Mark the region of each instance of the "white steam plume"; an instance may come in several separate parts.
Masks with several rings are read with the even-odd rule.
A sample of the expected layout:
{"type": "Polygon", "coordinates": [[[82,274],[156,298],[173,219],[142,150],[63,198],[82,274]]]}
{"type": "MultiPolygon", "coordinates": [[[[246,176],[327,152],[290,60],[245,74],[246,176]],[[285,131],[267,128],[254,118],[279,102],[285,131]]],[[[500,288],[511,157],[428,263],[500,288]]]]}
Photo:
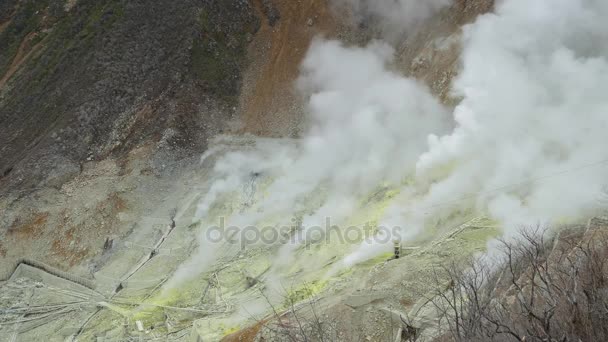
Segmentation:
{"type": "Polygon", "coordinates": [[[453,113],[458,126],[452,134],[432,140],[431,149],[418,160],[418,176],[423,177],[427,170],[451,163],[457,164],[454,174],[459,176],[455,181],[445,180],[434,185],[433,192],[461,193],[466,192],[483,192],[477,198],[477,207],[488,211],[495,218],[507,223],[527,223],[564,218],[575,218],[596,207],[599,194],[607,180],[605,164],[594,164],[608,159],[608,99],[604,90],[608,80],[608,27],[604,19],[608,14],[608,2],[599,0],[550,0],[538,1],[510,0],[497,3],[496,14],[486,15],[465,30],[463,61],[464,67],[454,86],[454,91],[464,98],[453,113]],[[544,179],[513,188],[491,191],[502,186],[539,178],[544,179]],[[451,183],[465,184],[466,189],[449,190],[451,183]],[[474,175],[476,182],[465,181],[474,175]]]}
{"type": "MultiPolygon", "coordinates": [[[[608,27],[604,20],[608,15],[608,3],[604,0],[504,0],[496,3],[496,13],[485,15],[464,29],[462,69],[453,86],[453,93],[462,99],[453,112],[456,127],[448,134],[451,124],[446,111],[422,84],[390,70],[394,51],[387,45],[377,41],[364,48],[346,47],[335,41],[315,40],[303,64],[299,88],[310,96],[309,107],[311,128],[295,149],[279,145],[265,148],[260,152],[232,153],[221,159],[216,168],[222,179],[201,203],[199,214],[203,218],[221,194],[237,190],[253,172],[261,172],[275,180],[265,191],[266,196],[257,203],[255,209],[234,215],[229,223],[240,226],[255,225],[267,218],[283,217],[286,221],[295,213],[306,209],[307,196],[322,189],[325,196],[320,207],[304,217],[305,226],[321,225],[326,215],[336,224],[357,209],[357,199],[383,184],[401,188],[401,193],[411,201],[397,201],[380,224],[386,227],[403,226],[406,239],[419,233],[434,220],[460,210],[474,209],[501,222],[507,235],[512,235],[520,225],[575,219],[591,214],[598,208],[598,198],[606,179],[606,164],[597,163],[608,160],[608,99],[603,88],[608,82],[608,27]],[[416,172],[416,185],[402,186],[403,178],[416,172]],[[413,205],[411,198],[420,198],[413,205]]],[[[386,246],[366,244],[347,257],[346,264],[350,265],[374,256],[386,246]]],[[[286,246],[282,252],[289,255],[293,246],[286,246]]]]}
{"type": "MultiPolygon", "coordinates": [[[[393,49],[385,43],[375,42],[364,48],[343,46],[339,41],[314,40],[302,66],[302,75],[297,83],[298,88],[309,97],[309,111],[310,129],[294,149],[280,143],[258,146],[257,151],[235,152],[227,154],[216,163],[215,172],[220,175],[199,205],[197,216],[203,218],[207,216],[211,207],[224,194],[240,190],[253,173],[259,173],[274,180],[264,191],[267,195],[255,204],[255,209],[237,213],[229,218],[227,225],[241,227],[266,224],[268,219],[282,220],[281,225],[294,224],[288,221],[298,212],[305,210],[310,212],[302,218],[304,227],[324,226],[326,217],[331,217],[332,223],[338,224],[355,210],[359,199],[381,185],[399,186],[405,176],[413,174],[417,157],[426,150],[426,141],[429,134],[442,134],[449,130],[449,112],[430,93],[426,86],[413,79],[406,78],[388,68],[394,57],[393,49]],[[311,212],[308,201],[312,193],[322,193],[322,204],[311,212]]],[[[180,277],[197,275],[192,270],[202,271],[196,256],[177,273],[180,277]]],[[[209,250],[215,250],[206,244],[204,235],[200,242],[201,257],[209,266],[209,250]]],[[[290,252],[296,245],[287,245],[280,251],[281,259],[288,263],[290,252]]]]}
{"type": "MultiPolygon", "coordinates": [[[[365,48],[345,48],[339,41],[314,41],[303,64],[302,75],[298,82],[299,89],[310,95],[309,107],[311,127],[296,151],[274,146],[272,153],[231,153],[216,164],[216,170],[226,175],[223,179],[216,182],[206,198],[199,207],[199,216],[204,216],[218,194],[237,188],[245,176],[253,171],[262,172],[277,180],[266,191],[269,195],[260,204],[264,215],[288,212],[298,208],[298,199],[323,185],[329,196],[343,199],[356,198],[367,193],[384,182],[398,185],[405,175],[414,171],[416,157],[426,149],[427,134],[446,132],[448,113],[430,94],[426,87],[412,79],[405,78],[387,69],[393,58],[393,51],[388,45],[376,42],[365,48]]],[[[248,215],[249,224],[255,224],[248,215]]]]}
{"type": "MultiPolygon", "coordinates": [[[[420,202],[404,209],[396,205],[386,218],[386,222],[407,222],[409,231],[414,234],[422,229],[430,218],[440,217],[456,210],[473,208],[501,222],[507,236],[513,236],[524,225],[555,223],[561,220],[574,220],[594,213],[602,203],[597,202],[607,181],[608,143],[608,98],[605,91],[608,79],[608,28],[605,19],[608,15],[608,2],[601,0],[505,0],[497,3],[495,14],[484,15],[464,30],[463,68],[453,86],[454,93],[463,99],[453,112],[457,126],[451,134],[429,138],[430,149],[417,160],[417,179],[419,183],[434,181],[420,202]],[[441,169],[451,169],[450,174],[438,180],[431,178],[441,169]]],[[[363,258],[368,253],[365,246],[348,258],[352,262],[363,258]]]]}

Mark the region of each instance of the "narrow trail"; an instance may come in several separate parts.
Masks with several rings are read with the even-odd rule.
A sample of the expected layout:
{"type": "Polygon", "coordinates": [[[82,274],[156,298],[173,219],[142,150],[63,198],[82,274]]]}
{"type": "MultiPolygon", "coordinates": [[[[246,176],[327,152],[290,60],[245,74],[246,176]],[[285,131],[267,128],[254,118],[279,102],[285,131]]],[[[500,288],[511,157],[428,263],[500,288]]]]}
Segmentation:
{"type": "MultiPolygon", "coordinates": [[[[22,265],[28,266],[36,270],[61,279],[76,285],[85,287],[95,294],[88,293],[45,286],[48,290],[54,290],[63,294],[74,296],[80,299],[79,301],[52,305],[38,305],[22,307],[15,307],[3,310],[4,314],[9,311],[21,313],[21,318],[16,321],[1,322],[0,325],[15,324],[11,334],[11,341],[17,341],[19,334],[26,332],[53,321],[80,308],[85,305],[93,306],[97,302],[105,298],[104,295],[96,291],[94,282],[90,280],[62,271],[38,261],[30,259],[24,258],[17,261],[15,266],[9,276],[1,281],[7,281],[12,280],[16,275],[16,273],[22,265]],[[24,330],[20,329],[23,323],[30,323],[36,321],[40,321],[28,327],[24,330]]],[[[28,302],[31,302],[31,296],[28,302]]]]}
{"type": "MultiPolygon", "coordinates": [[[[154,245],[151,252],[140,259],[140,261],[128,272],[122,277],[111,295],[108,299],[110,301],[124,288],[123,284],[133,276],[157,255],[158,251],[162,246],[170,235],[176,228],[175,217],[171,217],[171,222],[154,245]]],[[[89,323],[101,312],[107,308],[105,307],[101,306],[87,318],[77,332],[73,335],[72,342],[76,342],[85,330],[89,323]]],[[[164,279],[161,283],[165,281],[164,279]]]]}
{"type": "Polygon", "coordinates": [[[172,218],[171,223],[163,233],[157,242],[153,245],[152,250],[149,254],[142,257],[138,263],[128,272],[121,279],[114,292],[110,298],[113,298],[122,288],[123,284],[127,281],[149,262],[157,255],[159,250],[172,232],[175,230],[176,224],[174,218],[172,218]]]}
{"type": "Polygon", "coordinates": [[[84,278],[58,269],[46,264],[33,259],[27,258],[22,258],[17,260],[14,265],[10,270],[4,277],[0,277],[0,282],[5,282],[10,280],[15,274],[18,270],[21,265],[26,265],[34,268],[38,270],[51,275],[62,279],[85,287],[96,292],[95,290],[96,286],[93,280],[84,278]]]}

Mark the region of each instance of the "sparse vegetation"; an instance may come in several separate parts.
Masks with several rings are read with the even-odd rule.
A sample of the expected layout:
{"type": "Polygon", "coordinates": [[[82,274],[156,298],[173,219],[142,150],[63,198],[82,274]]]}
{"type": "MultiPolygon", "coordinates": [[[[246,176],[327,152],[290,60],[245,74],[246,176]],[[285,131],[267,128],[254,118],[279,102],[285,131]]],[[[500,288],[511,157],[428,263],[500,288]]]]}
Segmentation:
{"type": "Polygon", "coordinates": [[[16,12],[13,19],[7,28],[0,33],[0,77],[6,73],[24,38],[30,33],[38,29],[43,15],[41,12],[48,4],[48,0],[42,1],[30,1],[22,2],[16,12]]]}
{"type": "Polygon", "coordinates": [[[268,319],[260,320],[256,326],[260,326],[261,335],[269,337],[272,341],[289,341],[293,342],[304,341],[317,341],[324,342],[335,341],[338,333],[335,321],[331,319],[323,320],[320,315],[320,310],[317,305],[317,298],[314,297],[314,290],[305,283],[298,291],[306,294],[307,300],[299,300],[290,295],[286,295],[283,304],[285,308],[278,308],[273,305],[264,292],[261,293],[271,307],[272,317],[268,319]]]}
{"type": "Polygon", "coordinates": [[[193,42],[192,53],[192,71],[198,79],[202,82],[204,87],[216,95],[228,101],[235,101],[240,87],[240,78],[237,71],[243,68],[246,58],[247,38],[257,31],[259,23],[251,17],[238,25],[231,25],[223,28],[216,23],[222,20],[223,14],[230,10],[229,6],[236,6],[225,3],[216,3],[208,9],[202,10],[199,16],[200,34],[193,42]]]}
{"type": "Polygon", "coordinates": [[[472,261],[466,268],[451,265],[442,269],[448,281],[437,287],[436,296],[432,301],[439,313],[439,328],[442,336],[436,341],[521,341],[531,342],[608,341],[608,286],[607,279],[608,235],[605,231],[565,232],[555,237],[549,237],[545,229],[524,230],[517,241],[502,241],[502,259],[496,266],[472,261]]]}

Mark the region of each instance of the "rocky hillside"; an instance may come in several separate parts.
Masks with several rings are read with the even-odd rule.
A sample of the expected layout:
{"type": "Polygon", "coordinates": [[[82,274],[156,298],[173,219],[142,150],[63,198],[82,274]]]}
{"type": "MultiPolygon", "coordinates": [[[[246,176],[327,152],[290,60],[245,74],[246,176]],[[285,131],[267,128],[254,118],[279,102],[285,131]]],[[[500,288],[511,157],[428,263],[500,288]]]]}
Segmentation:
{"type": "MultiPolygon", "coordinates": [[[[292,86],[312,37],[319,35],[334,37],[353,43],[362,43],[378,36],[373,25],[349,22],[347,13],[341,16],[324,0],[306,2],[292,1],[243,0],[227,2],[207,1],[154,2],[109,0],[98,1],[52,0],[41,1],[7,0],[0,7],[0,118],[3,128],[0,132],[0,187],[5,190],[16,189],[22,191],[49,185],[57,187],[80,172],[83,162],[121,156],[136,147],[152,142],[166,141],[167,158],[178,158],[204,151],[209,138],[224,131],[244,131],[259,135],[294,136],[301,131],[303,112],[292,86]]],[[[457,51],[435,49],[434,39],[457,35],[461,26],[492,7],[492,0],[461,0],[432,20],[417,33],[399,43],[400,62],[404,71],[424,80],[444,98],[458,55],[457,51]]]]}
{"type": "Polygon", "coordinates": [[[85,274],[94,266],[108,237],[128,235],[144,213],[168,220],[170,208],[160,213],[153,210],[171,194],[169,189],[178,184],[179,173],[196,166],[210,139],[221,132],[234,130],[243,72],[248,67],[247,46],[261,26],[253,6],[248,1],[90,1],[54,0],[44,1],[1,1],[0,10],[0,254],[3,258],[0,269],[9,272],[16,262],[24,258],[40,260],[63,269],[81,268],[85,274]]]}
{"type": "Polygon", "coordinates": [[[246,50],[251,38],[261,27],[252,5],[245,1],[218,2],[214,1],[121,1],[3,0],[0,11],[0,146],[1,186],[3,190],[12,189],[26,190],[46,186],[60,187],[63,182],[78,174],[84,161],[101,160],[110,156],[121,156],[135,147],[165,139],[170,158],[202,152],[206,146],[208,138],[227,129],[229,120],[233,119],[242,81],[242,71],[246,66],[246,50]]]}

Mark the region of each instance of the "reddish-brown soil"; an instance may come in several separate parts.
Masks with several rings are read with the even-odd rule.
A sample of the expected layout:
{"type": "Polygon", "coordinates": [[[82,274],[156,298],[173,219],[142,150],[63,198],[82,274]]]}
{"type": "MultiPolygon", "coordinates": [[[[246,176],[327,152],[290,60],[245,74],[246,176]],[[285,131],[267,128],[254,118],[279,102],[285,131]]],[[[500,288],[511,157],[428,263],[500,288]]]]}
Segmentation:
{"type": "Polygon", "coordinates": [[[36,250],[35,258],[52,266],[66,270],[81,264],[83,261],[101,251],[101,245],[97,245],[106,237],[116,233],[120,228],[120,223],[117,218],[119,213],[129,209],[125,200],[117,194],[113,194],[98,203],[93,210],[93,216],[85,222],[77,222],[70,216],[74,213],[66,209],[54,214],[46,212],[33,214],[29,219],[15,221],[9,229],[4,242],[4,246],[0,246],[0,255],[15,260],[25,257],[31,257],[26,251],[36,250]],[[12,246],[7,250],[5,246],[12,246]]]}
{"type": "MultiPolygon", "coordinates": [[[[251,42],[249,50],[250,67],[245,74],[241,98],[241,109],[245,132],[266,136],[292,136],[300,134],[303,114],[302,102],[295,91],[293,82],[298,78],[300,65],[314,36],[334,37],[356,30],[348,22],[345,15],[337,15],[329,5],[329,0],[294,1],[290,0],[278,0],[272,1],[280,14],[280,18],[272,27],[264,13],[262,0],[252,0],[261,22],[261,28],[251,42]]],[[[458,42],[438,50],[434,44],[435,40],[458,36],[462,25],[471,22],[480,14],[490,11],[493,6],[493,0],[456,0],[453,5],[432,18],[409,37],[405,37],[397,49],[399,67],[407,74],[424,81],[441,100],[448,104],[453,102],[449,95],[450,82],[457,72],[458,68],[460,49],[458,42]]]]}
{"type": "Polygon", "coordinates": [[[11,226],[8,231],[9,237],[20,240],[27,240],[39,238],[44,232],[44,227],[48,220],[49,216],[48,212],[35,214],[24,222],[20,220],[15,221],[11,226]]]}
{"type": "Polygon", "coordinates": [[[299,67],[313,37],[317,35],[331,36],[335,34],[338,26],[332,15],[327,0],[314,0],[304,1],[282,0],[273,1],[280,14],[280,18],[272,27],[263,12],[262,0],[252,0],[261,21],[261,28],[251,42],[249,52],[251,64],[245,76],[241,104],[244,120],[244,131],[255,134],[269,136],[282,136],[296,133],[301,111],[298,107],[299,100],[293,90],[293,84],[299,73],[299,67]]]}
{"type": "Polygon", "coordinates": [[[220,341],[224,342],[252,342],[256,341],[256,336],[264,326],[266,323],[266,321],[261,321],[256,324],[252,326],[239,331],[229,335],[225,337],[220,341]]]}

